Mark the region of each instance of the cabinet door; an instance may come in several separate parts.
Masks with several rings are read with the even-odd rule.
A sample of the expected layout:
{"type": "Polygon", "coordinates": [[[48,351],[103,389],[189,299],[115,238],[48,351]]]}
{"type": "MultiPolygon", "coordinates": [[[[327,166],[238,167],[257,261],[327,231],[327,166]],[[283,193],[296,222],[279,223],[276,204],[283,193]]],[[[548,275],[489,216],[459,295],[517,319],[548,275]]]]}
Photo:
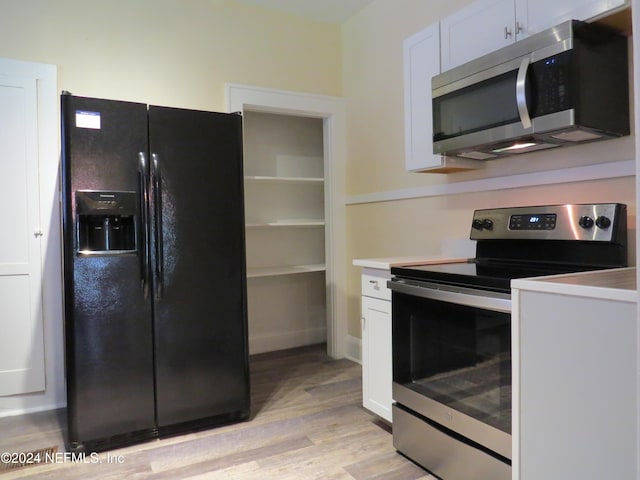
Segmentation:
{"type": "Polygon", "coordinates": [[[433,154],[433,125],[431,91],[431,78],[440,72],[440,33],[439,24],[435,24],[428,27],[404,41],[404,90],[405,112],[405,166],[408,171],[419,171],[427,168],[441,166],[442,156],[433,154]]]}
{"type": "Polygon", "coordinates": [[[449,173],[477,168],[481,165],[472,160],[433,154],[433,126],[431,81],[432,77],[440,72],[440,24],[434,24],[408,38],[404,42],[404,80],[405,124],[405,167],[407,171],[416,172],[449,173]]]}
{"type": "Polygon", "coordinates": [[[391,343],[391,302],[374,298],[362,296],[362,338],[363,360],[363,406],[388,421],[392,420],[391,406],[392,402],[392,366],[391,343]]]}
{"type": "Polygon", "coordinates": [[[515,9],[514,0],[479,0],[453,14],[441,21],[442,72],[515,42],[515,9]]]}
{"type": "Polygon", "coordinates": [[[520,40],[527,36],[541,31],[571,19],[586,20],[604,13],[610,10],[624,5],[626,0],[515,0],[516,6],[516,39],[520,40]]]}

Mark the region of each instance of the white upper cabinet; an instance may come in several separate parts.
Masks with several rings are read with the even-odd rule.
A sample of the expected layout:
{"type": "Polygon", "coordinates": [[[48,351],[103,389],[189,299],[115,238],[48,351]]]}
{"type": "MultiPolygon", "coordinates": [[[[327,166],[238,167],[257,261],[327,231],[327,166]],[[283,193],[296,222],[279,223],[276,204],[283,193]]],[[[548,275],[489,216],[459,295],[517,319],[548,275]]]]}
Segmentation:
{"type": "Polygon", "coordinates": [[[518,40],[532,34],[546,29],[570,19],[587,20],[600,15],[608,11],[625,5],[625,0],[516,0],[516,21],[521,30],[518,40]]]}
{"type": "Polygon", "coordinates": [[[405,164],[406,170],[414,172],[428,171],[434,173],[445,173],[476,168],[478,164],[474,165],[473,161],[456,158],[449,158],[433,154],[433,126],[431,88],[431,78],[440,72],[440,24],[434,24],[407,38],[404,42],[404,97],[405,119],[405,164]]]}
{"type": "Polygon", "coordinates": [[[514,42],[515,8],[514,0],[478,0],[441,21],[442,72],[510,44],[514,42]]]}
{"type": "Polygon", "coordinates": [[[419,171],[425,168],[439,166],[441,162],[441,155],[433,155],[433,124],[431,104],[431,78],[440,72],[440,53],[439,24],[434,24],[408,38],[404,42],[404,90],[405,112],[405,162],[407,171],[419,171]]]}
{"type": "Polygon", "coordinates": [[[442,71],[450,69],[558,24],[570,19],[587,20],[599,16],[608,11],[624,6],[629,1],[621,0],[478,0],[441,21],[442,71]]]}

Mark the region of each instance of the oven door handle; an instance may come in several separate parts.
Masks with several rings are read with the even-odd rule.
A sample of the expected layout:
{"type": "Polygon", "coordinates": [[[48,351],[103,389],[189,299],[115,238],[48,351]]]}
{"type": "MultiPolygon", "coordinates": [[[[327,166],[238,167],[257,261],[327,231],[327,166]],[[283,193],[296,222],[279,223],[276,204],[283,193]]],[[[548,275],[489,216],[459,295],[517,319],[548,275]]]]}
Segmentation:
{"type": "Polygon", "coordinates": [[[402,279],[394,279],[387,282],[388,287],[395,292],[454,304],[467,306],[481,309],[507,313],[511,313],[511,298],[509,294],[503,293],[480,290],[462,287],[425,282],[413,282],[402,279]]]}

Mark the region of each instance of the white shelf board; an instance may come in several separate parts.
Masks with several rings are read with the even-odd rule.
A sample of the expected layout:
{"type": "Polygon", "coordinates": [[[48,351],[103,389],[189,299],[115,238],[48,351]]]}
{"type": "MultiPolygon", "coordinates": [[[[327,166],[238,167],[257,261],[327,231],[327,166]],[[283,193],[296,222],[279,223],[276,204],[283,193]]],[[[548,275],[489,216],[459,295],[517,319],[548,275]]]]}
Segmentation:
{"type": "Polygon", "coordinates": [[[312,265],[283,266],[248,268],[247,271],[247,278],[253,278],[275,276],[297,274],[315,272],[322,272],[326,270],[326,266],[323,264],[316,264],[312,265]]]}
{"type": "Polygon", "coordinates": [[[324,183],[324,178],[308,177],[290,177],[268,176],[245,176],[245,181],[259,182],[264,183],[306,183],[319,184],[324,183]]]}
{"type": "Polygon", "coordinates": [[[284,219],[271,222],[251,223],[246,223],[246,228],[271,228],[294,227],[324,227],[325,225],[324,220],[306,219],[284,219]]]}

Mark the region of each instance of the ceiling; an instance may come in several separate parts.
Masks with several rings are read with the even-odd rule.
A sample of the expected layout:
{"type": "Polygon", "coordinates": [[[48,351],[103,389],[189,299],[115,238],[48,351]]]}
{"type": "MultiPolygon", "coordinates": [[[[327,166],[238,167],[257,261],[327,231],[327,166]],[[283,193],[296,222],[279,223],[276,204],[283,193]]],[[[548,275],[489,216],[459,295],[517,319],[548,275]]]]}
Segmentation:
{"type": "Polygon", "coordinates": [[[374,1],[375,0],[235,0],[241,3],[253,5],[282,11],[319,21],[339,24],[344,22],[350,17],[358,11],[374,1]]]}

